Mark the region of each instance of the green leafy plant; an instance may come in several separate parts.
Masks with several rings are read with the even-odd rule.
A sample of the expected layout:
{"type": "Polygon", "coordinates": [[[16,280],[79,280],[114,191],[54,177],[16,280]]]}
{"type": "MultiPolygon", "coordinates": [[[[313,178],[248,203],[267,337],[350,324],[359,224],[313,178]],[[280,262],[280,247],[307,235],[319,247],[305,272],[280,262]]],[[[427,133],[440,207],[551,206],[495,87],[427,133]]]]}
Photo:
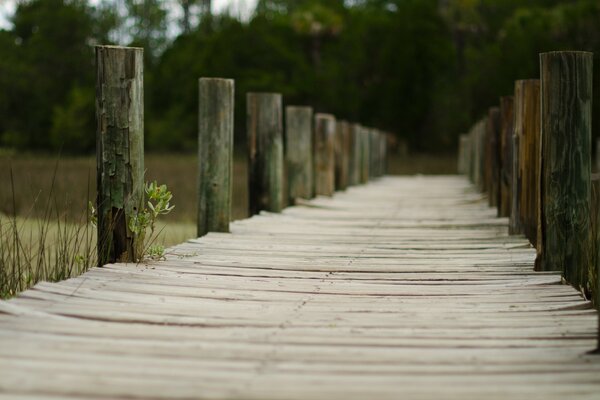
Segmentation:
{"type": "Polygon", "coordinates": [[[175,206],[170,204],[172,198],[172,194],[164,184],[160,185],[155,181],[146,184],[145,188],[146,200],[145,207],[132,215],[128,222],[128,227],[138,238],[138,242],[140,246],[144,246],[139,253],[142,259],[146,255],[153,259],[160,259],[164,257],[164,247],[159,245],[153,246],[153,242],[156,240],[155,229],[157,219],[162,215],[167,215],[173,210],[175,206]],[[148,235],[148,229],[150,230],[148,235]]]}

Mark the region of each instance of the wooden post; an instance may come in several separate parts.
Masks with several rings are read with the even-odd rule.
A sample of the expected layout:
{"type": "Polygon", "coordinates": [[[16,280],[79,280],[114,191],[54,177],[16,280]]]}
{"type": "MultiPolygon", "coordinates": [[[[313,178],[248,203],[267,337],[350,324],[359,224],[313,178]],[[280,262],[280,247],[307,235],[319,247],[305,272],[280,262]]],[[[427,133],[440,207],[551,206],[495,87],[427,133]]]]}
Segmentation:
{"type": "Polygon", "coordinates": [[[369,180],[373,179],[377,177],[378,153],[377,139],[378,131],[371,127],[368,131],[368,138],[369,160],[369,180]]]}
{"type": "Polygon", "coordinates": [[[590,231],[591,173],[591,131],[592,73],[593,57],[592,53],[566,51],[540,54],[541,90],[541,129],[542,133],[541,154],[541,198],[540,221],[541,246],[538,246],[538,267],[543,270],[562,270],[566,280],[579,288],[586,279],[583,266],[590,265],[592,250],[594,246],[590,231]]]}
{"type": "Polygon", "coordinates": [[[360,136],[361,128],[359,124],[352,123],[349,127],[349,162],[348,185],[356,185],[360,183],[360,166],[361,168],[360,158],[361,154],[360,149],[360,136]]]}
{"type": "Polygon", "coordinates": [[[234,81],[229,79],[207,78],[200,78],[199,83],[199,121],[198,140],[199,170],[197,236],[202,236],[210,232],[229,232],[229,225],[231,218],[233,157],[234,109],[234,81]]]}
{"type": "Polygon", "coordinates": [[[521,191],[521,183],[519,175],[519,137],[517,134],[513,133],[511,140],[512,154],[512,166],[511,189],[511,212],[509,222],[509,234],[513,235],[522,234],[522,225],[520,219],[520,204],[519,200],[521,191]]]}
{"type": "Polygon", "coordinates": [[[298,198],[309,199],[313,197],[313,130],[312,126],[313,116],[313,109],[310,107],[287,106],[286,109],[286,156],[288,179],[288,194],[291,205],[298,198]]]}
{"type": "Polygon", "coordinates": [[[379,157],[380,163],[379,172],[380,176],[384,176],[387,172],[387,141],[388,133],[384,132],[381,132],[380,137],[380,152],[379,157]]]}
{"type": "Polygon", "coordinates": [[[468,172],[468,137],[465,133],[459,136],[458,156],[457,159],[457,172],[462,175],[466,175],[468,172]]]}
{"type": "Polygon", "coordinates": [[[314,172],[315,194],[318,195],[332,196],[335,190],[335,166],[334,151],[336,127],[336,121],[334,116],[329,114],[321,114],[319,113],[315,115],[315,131],[314,150],[314,172]]]}
{"type": "MultiPolygon", "coordinates": [[[[593,246],[592,253],[592,261],[589,266],[585,275],[588,278],[586,286],[589,290],[590,297],[596,309],[600,309],[600,223],[600,173],[592,174],[591,181],[591,209],[590,220],[593,246]]],[[[599,345],[600,343],[600,335],[599,337],[599,345]]]]}
{"type": "Polygon", "coordinates": [[[336,124],[335,147],[335,186],[336,190],[344,190],[348,187],[349,164],[349,144],[350,126],[348,122],[344,121],[338,121],[336,124]]]}
{"type": "Polygon", "coordinates": [[[248,176],[249,215],[252,216],[262,210],[274,212],[280,212],[283,207],[283,154],[282,131],[282,99],[279,93],[247,93],[247,132],[249,169],[248,176]]]}
{"type": "Polygon", "coordinates": [[[369,167],[370,163],[369,158],[369,150],[370,132],[369,128],[361,127],[360,132],[360,142],[361,160],[360,183],[367,183],[369,179],[369,167]]]}
{"type": "Polygon", "coordinates": [[[487,152],[486,156],[488,157],[487,164],[487,181],[488,203],[490,207],[497,207],[499,203],[500,187],[500,154],[499,149],[500,137],[500,111],[499,107],[493,107],[489,109],[486,124],[487,152]]]}
{"type": "Polygon", "coordinates": [[[136,234],[130,230],[130,221],[134,220],[144,204],[144,148],[143,57],[143,49],[111,46],[97,46],[95,49],[96,69],[97,173],[97,200],[98,262],[99,266],[114,262],[137,262],[143,256],[144,236],[136,234]]]}
{"type": "Polygon", "coordinates": [[[600,172],[600,138],[597,138],[596,141],[596,171],[599,172],[600,172]]]}
{"type": "Polygon", "coordinates": [[[513,96],[505,96],[500,98],[500,177],[500,200],[498,217],[509,217],[511,214],[511,202],[512,162],[512,151],[513,117],[513,96]]]}
{"type": "Polygon", "coordinates": [[[479,121],[474,128],[475,147],[474,152],[475,157],[474,164],[474,183],[477,189],[482,193],[485,189],[485,125],[486,123],[485,118],[479,121]]]}
{"type": "Polygon", "coordinates": [[[519,138],[519,161],[518,178],[520,182],[520,189],[518,193],[519,211],[519,221],[523,232],[533,245],[537,247],[537,218],[538,202],[539,174],[540,113],[539,80],[535,79],[519,80],[515,82],[514,113],[514,132],[519,138]]]}

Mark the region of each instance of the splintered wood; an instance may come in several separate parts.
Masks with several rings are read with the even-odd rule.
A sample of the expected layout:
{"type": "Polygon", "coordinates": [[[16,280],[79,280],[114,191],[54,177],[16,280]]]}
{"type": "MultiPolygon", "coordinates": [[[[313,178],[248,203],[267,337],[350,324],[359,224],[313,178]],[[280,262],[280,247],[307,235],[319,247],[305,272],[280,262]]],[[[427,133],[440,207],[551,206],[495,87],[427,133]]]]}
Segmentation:
{"type": "Polygon", "coordinates": [[[596,347],[597,313],[571,286],[562,285],[557,272],[533,272],[535,252],[524,237],[507,236],[507,219],[501,219],[462,177],[385,177],[362,187],[353,187],[335,196],[306,201],[279,214],[264,213],[232,224],[232,233],[211,233],[173,248],[166,260],[142,265],[119,264],[93,269],[82,276],[59,283],[41,283],[14,299],[0,303],[0,398],[210,399],[598,399],[600,395],[600,357],[586,353],[596,347]]]}

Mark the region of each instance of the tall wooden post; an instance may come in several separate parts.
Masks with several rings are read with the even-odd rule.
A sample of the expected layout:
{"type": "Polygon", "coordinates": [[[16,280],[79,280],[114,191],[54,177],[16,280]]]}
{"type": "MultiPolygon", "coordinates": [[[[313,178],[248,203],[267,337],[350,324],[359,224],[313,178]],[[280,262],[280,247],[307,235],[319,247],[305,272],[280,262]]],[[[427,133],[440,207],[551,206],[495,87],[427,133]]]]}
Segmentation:
{"type": "Polygon", "coordinates": [[[336,121],[334,116],[329,114],[321,114],[319,113],[315,115],[315,122],[314,159],[314,172],[315,194],[318,195],[332,196],[335,190],[335,170],[334,147],[336,128],[336,121]]]}
{"type": "Polygon", "coordinates": [[[360,148],[361,156],[360,183],[367,183],[369,179],[369,167],[370,163],[369,158],[369,150],[370,132],[369,128],[361,127],[360,132],[360,148]]]}
{"type": "Polygon", "coordinates": [[[498,217],[509,217],[511,213],[511,202],[512,160],[512,151],[513,117],[513,96],[505,96],[500,98],[500,177],[500,200],[498,217]]]}
{"type": "Polygon", "coordinates": [[[247,134],[249,167],[248,174],[249,216],[256,214],[261,210],[280,212],[283,207],[283,154],[282,131],[282,98],[280,93],[247,93],[247,134]]]}
{"type": "Polygon", "coordinates": [[[468,136],[464,134],[459,136],[458,156],[457,159],[457,172],[462,175],[468,174],[468,136]]]}
{"type": "Polygon", "coordinates": [[[360,170],[361,164],[360,159],[361,153],[360,140],[360,136],[361,128],[359,124],[354,123],[349,125],[349,164],[348,185],[356,185],[360,183],[360,170]]]}
{"type": "Polygon", "coordinates": [[[519,219],[524,233],[533,245],[537,245],[537,221],[539,178],[539,153],[540,131],[540,91],[539,80],[535,79],[519,80],[515,82],[514,113],[514,132],[519,138],[519,164],[518,177],[520,181],[520,189],[518,193],[519,211],[519,219]]]}
{"type": "Polygon", "coordinates": [[[541,126],[542,132],[541,155],[541,198],[540,221],[541,246],[538,246],[538,267],[543,270],[562,270],[566,280],[579,288],[586,279],[583,275],[584,267],[590,264],[593,245],[590,229],[591,173],[591,134],[592,74],[593,56],[591,52],[547,52],[540,55],[541,89],[541,126]]]}
{"type": "Polygon", "coordinates": [[[285,156],[287,164],[288,184],[288,195],[292,205],[297,198],[309,199],[313,197],[313,128],[313,109],[309,107],[288,106],[286,109],[286,152],[285,156]]]}
{"type": "Polygon", "coordinates": [[[130,230],[130,222],[136,218],[144,203],[144,151],[143,54],[143,49],[111,46],[97,46],[95,50],[96,68],[97,173],[97,196],[98,266],[114,262],[137,262],[143,254],[144,236],[136,234],[130,230]]]}
{"type": "Polygon", "coordinates": [[[387,172],[387,141],[388,133],[384,132],[381,132],[379,141],[380,145],[379,159],[380,161],[379,172],[379,176],[384,176],[387,172]]]}
{"type": "Polygon", "coordinates": [[[500,186],[500,154],[499,150],[500,136],[500,111],[499,107],[491,107],[488,112],[488,117],[486,123],[487,152],[487,181],[488,203],[490,207],[495,207],[499,204],[500,186]]]}
{"type": "Polygon", "coordinates": [[[336,124],[335,147],[335,186],[336,190],[344,190],[348,187],[349,164],[349,144],[350,126],[348,122],[344,121],[338,121],[336,124]]]}
{"type": "Polygon", "coordinates": [[[198,139],[199,171],[197,236],[202,236],[210,232],[229,232],[229,225],[231,218],[232,190],[234,111],[234,81],[229,79],[207,78],[200,78],[199,83],[199,122],[198,139]]]}
{"type": "Polygon", "coordinates": [[[378,137],[379,133],[377,129],[371,128],[369,131],[369,178],[372,179],[378,177],[378,156],[379,152],[378,147],[378,137]]]}

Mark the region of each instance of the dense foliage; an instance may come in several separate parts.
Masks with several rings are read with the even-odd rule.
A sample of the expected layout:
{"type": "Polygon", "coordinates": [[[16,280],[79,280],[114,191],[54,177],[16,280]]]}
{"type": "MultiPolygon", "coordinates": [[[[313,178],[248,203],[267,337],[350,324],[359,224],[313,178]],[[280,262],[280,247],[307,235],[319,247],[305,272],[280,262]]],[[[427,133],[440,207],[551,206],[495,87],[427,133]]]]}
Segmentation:
{"type": "MultiPolygon", "coordinates": [[[[62,149],[71,152],[91,152],[95,144],[93,44],[116,42],[146,47],[146,148],[191,151],[195,149],[197,118],[197,77],[204,76],[230,77],[236,79],[236,134],[242,140],[245,126],[245,94],[250,91],[277,91],[283,93],[286,104],[308,104],[342,118],[389,130],[408,141],[415,150],[454,151],[457,136],[490,107],[498,103],[498,96],[511,93],[515,79],[538,77],[538,52],[573,49],[600,52],[600,3],[596,0],[364,0],[260,0],[251,20],[243,22],[229,16],[204,16],[193,21],[189,17],[190,0],[171,1],[145,0],[107,0],[94,7],[84,0],[32,0],[19,2],[10,30],[0,31],[0,146],[36,150],[62,149]],[[184,7],[184,21],[171,20],[167,7],[184,7]]],[[[600,118],[600,100],[593,103],[596,119],[600,118]]],[[[597,82],[594,93],[600,93],[597,82]]]]}

